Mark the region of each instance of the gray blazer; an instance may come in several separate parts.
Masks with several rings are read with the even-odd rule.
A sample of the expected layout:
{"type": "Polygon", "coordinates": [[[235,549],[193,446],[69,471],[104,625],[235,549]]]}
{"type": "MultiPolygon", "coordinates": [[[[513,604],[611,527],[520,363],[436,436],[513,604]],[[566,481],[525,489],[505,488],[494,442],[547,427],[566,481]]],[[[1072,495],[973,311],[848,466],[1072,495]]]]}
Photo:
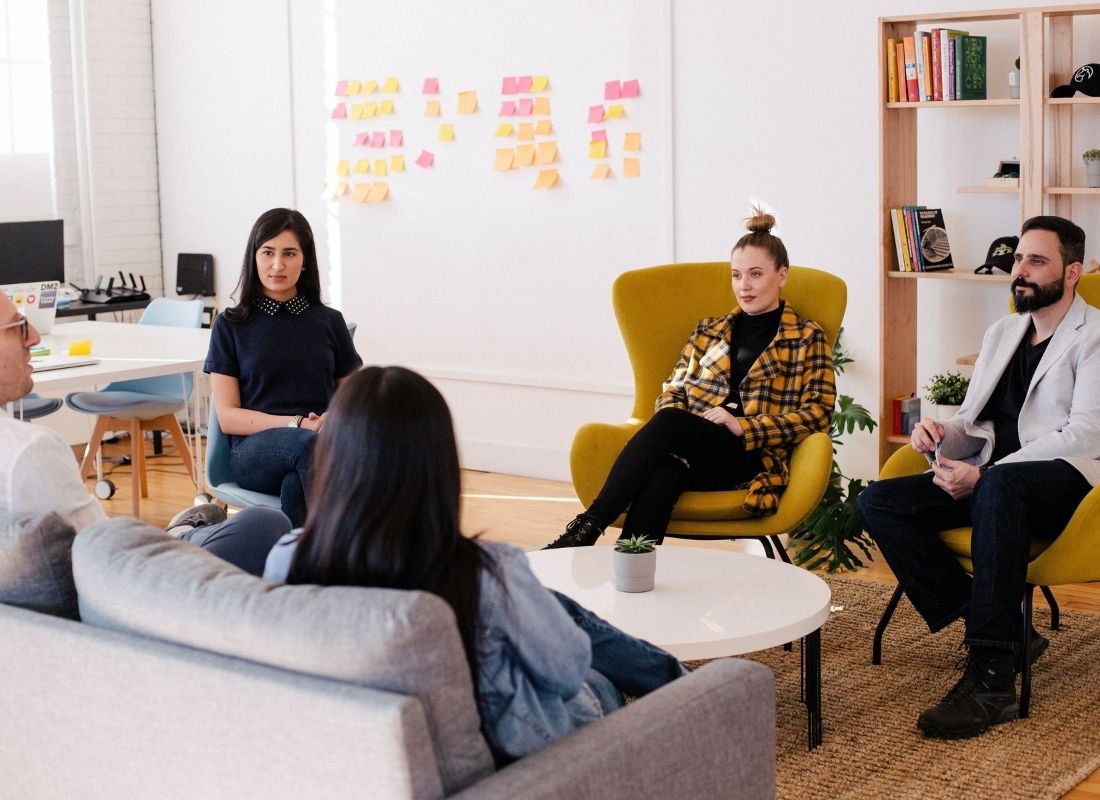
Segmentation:
{"type": "MultiPolygon", "coordinates": [[[[1100,311],[1077,296],[1053,335],[1028,389],[1019,417],[1020,450],[1002,459],[999,463],[1061,459],[1078,469],[1093,487],[1100,483],[1100,311]]],[[[1031,314],[1018,314],[1003,318],[987,329],[964,403],[954,417],[944,422],[945,436],[941,447],[944,455],[980,465],[988,462],[994,446],[993,424],[989,421],[977,421],[1020,342],[1030,328],[1031,314]]]]}

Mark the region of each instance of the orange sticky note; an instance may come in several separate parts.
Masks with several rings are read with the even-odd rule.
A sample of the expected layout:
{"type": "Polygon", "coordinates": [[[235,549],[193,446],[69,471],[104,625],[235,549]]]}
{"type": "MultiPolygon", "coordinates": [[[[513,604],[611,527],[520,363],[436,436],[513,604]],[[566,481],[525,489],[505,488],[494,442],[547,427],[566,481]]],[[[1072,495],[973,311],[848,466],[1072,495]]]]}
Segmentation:
{"type": "Polygon", "coordinates": [[[375,80],[368,80],[363,82],[362,89],[362,93],[373,93],[377,91],[378,86],[378,82],[375,80]]]}
{"type": "Polygon", "coordinates": [[[349,173],[349,162],[346,160],[339,160],[336,171],[338,176],[347,176],[349,173]]]}
{"type": "Polygon", "coordinates": [[[624,142],[623,149],[626,151],[636,152],[641,150],[641,136],[640,132],[629,132],[624,134],[624,142]]]}
{"type": "Polygon", "coordinates": [[[376,182],[371,185],[367,198],[367,202],[380,202],[385,200],[388,195],[388,183],[382,182],[376,182]]]}
{"type": "Polygon", "coordinates": [[[349,95],[356,94],[360,93],[360,81],[356,80],[349,80],[347,83],[345,93],[349,95]]]}
{"type": "Polygon", "coordinates": [[[533,165],[535,158],[535,146],[532,144],[518,145],[516,149],[515,167],[523,167],[533,165]]]}
{"type": "Polygon", "coordinates": [[[607,107],[606,112],[606,118],[612,119],[623,118],[625,111],[624,106],[621,104],[614,104],[607,107]]]}
{"type": "Polygon", "coordinates": [[[370,169],[370,165],[368,159],[359,159],[356,163],[354,170],[355,173],[361,174],[365,174],[369,173],[370,169]]]}
{"type": "Polygon", "coordinates": [[[550,116],[550,102],[548,97],[539,97],[534,99],[533,110],[533,114],[537,116],[550,116]]]}
{"type": "Polygon", "coordinates": [[[387,176],[387,161],[384,159],[376,159],[374,162],[373,170],[376,177],[387,176]]]}
{"type": "Polygon", "coordinates": [[[607,145],[606,141],[594,141],[590,143],[589,148],[588,157],[592,159],[599,159],[607,157],[607,145]]]}
{"type": "Polygon", "coordinates": [[[468,90],[459,92],[458,114],[470,114],[475,112],[478,107],[476,91],[472,90],[468,90]]]}
{"type": "Polygon", "coordinates": [[[625,177],[640,177],[640,161],[636,158],[624,158],[623,165],[623,173],[625,177]]]}
{"type": "Polygon", "coordinates": [[[429,117],[438,117],[441,113],[439,100],[428,100],[426,103],[424,116],[429,117]]]}
{"type": "Polygon", "coordinates": [[[390,172],[405,172],[405,163],[403,155],[398,154],[391,156],[390,163],[390,172]]]}
{"type": "Polygon", "coordinates": [[[494,171],[507,171],[511,169],[514,159],[514,151],[510,148],[497,148],[494,166],[494,171]]]}
{"type": "Polygon", "coordinates": [[[553,131],[551,120],[547,119],[536,121],[535,128],[535,135],[550,135],[553,131]]]}
{"type": "Polygon", "coordinates": [[[531,90],[533,92],[542,92],[547,90],[549,82],[549,77],[546,75],[533,75],[531,90]]]}
{"type": "Polygon", "coordinates": [[[441,141],[452,141],[455,137],[453,124],[441,124],[439,129],[438,138],[441,141]]]}
{"type": "Polygon", "coordinates": [[[376,114],[378,107],[377,103],[373,102],[369,102],[364,104],[362,114],[363,117],[372,117],[376,114]]]}
{"type": "Polygon", "coordinates": [[[511,123],[501,123],[494,134],[495,137],[510,137],[513,131],[513,127],[511,123]]]}
{"type": "Polygon", "coordinates": [[[371,185],[368,183],[360,183],[355,185],[352,196],[352,201],[358,203],[362,203],[366,201],[371,185]]]}
{"type": "Polygon", "coordinates": [[[611,175],[611,166],[608,164],[596,164],[591,177],[593,179],[608,179],[611,175]]]}
{"type": "Polygon", "coordinates": [[[540,170],[533,188],[540,189],[553,187],[557,184],[558,178],[558,172],[556,169],[540,170]]]}
{"type": "Polygon", "coordinates": [[[397,77],[387,77],[384,86],[383,91],[387,93],[395,93],[399,91],[399,83],[397,77]]]}
{"type": "Polygon", "coordinates": [[[554,163],[557,158],[557,147],[555,141],[545,141],[537,143],[536,163],[541,165],[554,163]]]}
{"type": "Polygon", "coordinates": [[[522,141],[531,141],[534,137],[534,126],[530,123],[520,123],[519,126],[517,138],[522,141]]]}
{"type": "Polygon", "coordinates": [[[91,354],[92,350],[92,340],[76,340],[69,343],[68,354],[71,356],[86,356],[91,354]]]}
{"type": "Polygon", "coordinates": [[[388,99],[380,102],[378,109],[378,115],[391,115],[394,111],[394,105],[393,101],[388,99]]]}
{"type": "Polygon", "coordinates": [[[340,182],[336,188],[335,195],[338,197],[343,195],[349,191],[349,185],[344,182],[340,182]]]}

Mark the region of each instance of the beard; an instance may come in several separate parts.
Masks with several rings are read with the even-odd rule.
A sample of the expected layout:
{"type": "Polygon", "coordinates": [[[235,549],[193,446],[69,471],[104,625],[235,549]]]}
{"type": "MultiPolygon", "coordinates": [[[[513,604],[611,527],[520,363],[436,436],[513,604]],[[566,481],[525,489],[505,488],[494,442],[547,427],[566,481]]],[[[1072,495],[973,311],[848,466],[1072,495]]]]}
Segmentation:
{"type": "Polygon", "coordinates": [[[1042,285],[1029,282],[1021,278],[1014,279],[1011,285],[1011,290],[1013,294],[1014,307],[1017,313],[1033,312],[1056,303],[1061,299],[1064,293],[1064,273],[1049,284],[1042,285]],[[1031,295],[1021,295],[1016,292],[1017,287],[1026,287],[1032,290],[1031,295]]]}

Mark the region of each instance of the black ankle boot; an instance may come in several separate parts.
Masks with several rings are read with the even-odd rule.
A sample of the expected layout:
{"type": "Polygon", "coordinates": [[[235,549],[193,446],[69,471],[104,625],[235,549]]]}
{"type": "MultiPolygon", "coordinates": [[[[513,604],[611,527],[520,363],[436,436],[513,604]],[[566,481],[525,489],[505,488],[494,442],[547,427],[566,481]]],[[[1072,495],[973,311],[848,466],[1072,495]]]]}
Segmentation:
{"type": "Polygon", "coordinates": [[[974,648],[969,655],[963,676],[940,703],[922,713],[916,724],[926,737],[946,739],[959,739],[977,736],[993,725],[1016,719],[1018,715],[1015,681],[1014,657],[1012,653],[974,648]]]}
{"type": "Polygon", "coordinates": [[[571,547],[592,546],[605,531],[591,517],[581,514],[574,518],[566,527],[565,531],[554,541],[541,549],[554,549],[571,547]]]}

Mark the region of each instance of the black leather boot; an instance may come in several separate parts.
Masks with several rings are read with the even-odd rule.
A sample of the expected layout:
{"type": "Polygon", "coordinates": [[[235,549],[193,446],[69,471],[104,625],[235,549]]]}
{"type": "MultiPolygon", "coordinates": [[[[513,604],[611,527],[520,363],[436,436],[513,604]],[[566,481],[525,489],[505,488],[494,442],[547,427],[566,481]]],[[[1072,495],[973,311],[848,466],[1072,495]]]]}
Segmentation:
{"type": "Polygon", "coordinates": [[[573,519],[566,527],[565,531],[554,541],[541,549],[554,549],[571,547],[590,546],[594,544],[605,531],[593,519],[582,513],[573,519]]]}

